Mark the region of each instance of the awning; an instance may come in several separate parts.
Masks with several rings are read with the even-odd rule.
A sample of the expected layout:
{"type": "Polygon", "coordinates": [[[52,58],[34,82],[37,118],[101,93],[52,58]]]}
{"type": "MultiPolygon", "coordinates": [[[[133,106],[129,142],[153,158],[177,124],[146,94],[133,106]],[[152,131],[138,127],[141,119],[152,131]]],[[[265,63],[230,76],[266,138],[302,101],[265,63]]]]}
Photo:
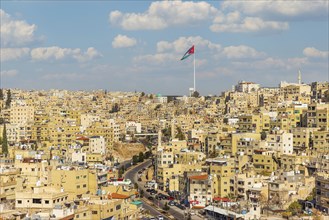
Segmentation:
{"type": "Polygon", "coordinates": [[[230,202],[230,199],[229,198],[215,197],[214,196],[213,201],[219,201],[226,202],[230,202]]]}

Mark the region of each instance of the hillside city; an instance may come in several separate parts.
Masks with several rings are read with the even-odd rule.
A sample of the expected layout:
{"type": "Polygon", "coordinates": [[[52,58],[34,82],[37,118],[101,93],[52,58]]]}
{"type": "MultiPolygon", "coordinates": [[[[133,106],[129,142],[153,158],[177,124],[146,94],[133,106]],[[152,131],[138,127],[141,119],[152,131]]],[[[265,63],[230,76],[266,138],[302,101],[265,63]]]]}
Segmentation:
{"type": "Polygon", "coordinates": [[[223,219],[227,220],[258,219],[329,219],[329,82],[302,83],[300,73],[296,83],[280,82],[278,87],[265,87],[253,82],[240,81],[230,90],[217,95],[201,96],[196,90],[187,96],[152,94],[141,92],[116,92],[104,90],[89,91],[0,89],[0,134],[1,140],[0,177],[0,219],[103,220],[154,219],[223,219]]]}

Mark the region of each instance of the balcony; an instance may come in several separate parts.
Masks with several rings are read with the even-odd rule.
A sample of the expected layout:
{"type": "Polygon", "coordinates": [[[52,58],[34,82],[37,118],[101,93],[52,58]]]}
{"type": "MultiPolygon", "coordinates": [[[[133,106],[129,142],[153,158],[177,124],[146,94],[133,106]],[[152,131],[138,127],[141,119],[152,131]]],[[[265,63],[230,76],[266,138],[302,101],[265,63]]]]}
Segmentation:
{"type": "Polygon", "coordinates": [[[9,186],[16,185],[17,182],[15,181],[16,180],[7,182],[3,183],[5,182],[0,182],[0,187],[5,187],[9,186]]]}

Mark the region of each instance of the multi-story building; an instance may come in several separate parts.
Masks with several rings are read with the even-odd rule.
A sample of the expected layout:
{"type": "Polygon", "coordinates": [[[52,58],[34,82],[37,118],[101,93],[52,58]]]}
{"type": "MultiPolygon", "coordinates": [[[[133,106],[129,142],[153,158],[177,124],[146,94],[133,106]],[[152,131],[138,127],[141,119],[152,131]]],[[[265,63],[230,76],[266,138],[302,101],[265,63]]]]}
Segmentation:
{"type": "Polygon", "coordinates": [[[12,104],[10,110],[10,123],[13,124],[24,124],[33,122],[34,118],[34,107],[30,104],[28,103],[18,102],[12,104]]]}
{"type": "Polygon", "coordinates": [[[277,158],[275,156],[276,152],[272,151],[273,152],[258,149],[256,150],[254,150],[254,154],[252,156],[253,165],[256,173],[269,176],[272,172],[277,170],[279,162],[277,158]]]}
{"type": "Polygon", "coordinates": [[[189,184],[189,193],[190,203],[194,206],[199,206],[204,207],[209,204],[212,200],[212,196],[211,189],[212,182],[208,175],[209,174],[203,174],[199,175],[189,176],[189,180],[188,178],[189,184]]]}
{"type": "Polygon", "coordinates": [[[308,105],[307,116],[307,127],[313,127],[313,128],[322,126],[320,127],[324,129],[324,130],[328,130],[328,125],[329,114],[329,110],[328,103],[319,103],[315,102],[308,105]]]}
{"type": "Polygon", "coordinates": [[[81,197],[83,193],[87,193],[90,189],[89,188],[89,171],[85,169],[80,169],[77,167],[69,167],[62,166],[61,168],[55,169],[50,170],[48,175],[49,179],[50,186],[57,189],[64,189],[67,194],[68,194],[68,198],[71,200],[75,199],[77,197],[81,197]]]}
{"type": "Polygon", "coordinates": [[[238,83],[235,87],[235,91],[240,92],[250,93],[251,92],[257,92],[257,91],[260,87],[260,85],[253,82],[250,82],[242,81],[238,83]]]}
{"type": "Polygon", "coordinates": [[[0,167],[0,201],[11,200],[15,199],[15,194],[17,181],[16,180],[17,176],[19,173],[19,171],[14,167],[0,167]]]}
{"type": "Polygon", "coordinates": [[[292,154],[293,152],[293,135],[292,133],[288,133],[284,131],[280,130],[278,131],[276,130],[268,134],[266,139],[268,143],[268,146],[272,148],[273,151],[279,152],[282,154],[292,154]]]}
{"type": "Polygon", "coordinates": [[[41,187],[41,186],[37,184],[32,190],[16,191],[15,194],[15,206],[17,210],[37,211],[42,210],[48,210],[52,209],[55,205],[64,205],[64,203],[68,201],[68,193],[62,190],[52,189],[54,188],[48,187],[41,187]]]}
{"type": "Polygon", "coordinates": [[[321,211],[325,213],[329,214],[329,177],[328,173],[323,173],[319,172],[316,176],[316,182],[315,186],[316,190],[316,207],[321,211]]]}
{"type": "Polygon", "coordinates": [[[262,114],[256,114],[258,115],[252,114],[254,115],[245,115],[239,116],[238,126],[239,126],[238,130],[241,132],[252,132],[259,133],[263,131],[268,131],[270,127],[270,118],[268,115],[262,114]]]}
{"type": "Polygon", "coordinates": [[[323,131],[319,130],[321,131],[314,131],[313,134],[313,148],[316,154],[323,153],[328,154],[329,152],[329,131],[323,131]]]}
{"type": "Polygon", "coordinates": [[[100,136],[91,136],[89,139],[89,148],[91,153],[101,154],[105,154],[106,152],[106,146],[104,137],[100,136]]]}

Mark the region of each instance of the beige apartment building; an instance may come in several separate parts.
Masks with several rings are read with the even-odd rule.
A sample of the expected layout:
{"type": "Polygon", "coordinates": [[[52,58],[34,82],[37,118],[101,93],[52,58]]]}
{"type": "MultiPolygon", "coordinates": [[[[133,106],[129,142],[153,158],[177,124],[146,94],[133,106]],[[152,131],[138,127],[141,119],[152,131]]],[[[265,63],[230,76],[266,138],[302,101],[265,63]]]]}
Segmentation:
{"type": "Polygon", "coordinates": [[[0,202],[7,200],[11,200],[15,199],[15,192],[17,188],[16,187],[17,182],[16,179],[20,171],[13,167],[9,168],[7,168],[1,167],[0,170],[0,202]]]}
{"type": "Polygon", "coordinates": [[[32,211],[31,212],[39,210],[48,210],[52,209],[55,205],[64,205],[64,203],[68,201],[68,193],[62,190],[58,190],[50,187],[42,187],[37,184],[32,190],[16,191],[15,194],[15,206],[17,210],[27,210],[28,212],[32,211]]]}
{"type": "Polygon", "coordinates": [[[30,123],[34,121],[34,107],[30,104],[20,103],[22,104],[15,103],[17,104],[13,104],[10,109],[10,123],[13,124],[23,124],[30,123]]]}
{"type": "Polygon", "coordinates": [[[327,173],[319,172],[316,176],[316,185],[315,183],[316,191],[316,207],[321,211],[327,214],[329,214],[329,174],[327,173]]]}

